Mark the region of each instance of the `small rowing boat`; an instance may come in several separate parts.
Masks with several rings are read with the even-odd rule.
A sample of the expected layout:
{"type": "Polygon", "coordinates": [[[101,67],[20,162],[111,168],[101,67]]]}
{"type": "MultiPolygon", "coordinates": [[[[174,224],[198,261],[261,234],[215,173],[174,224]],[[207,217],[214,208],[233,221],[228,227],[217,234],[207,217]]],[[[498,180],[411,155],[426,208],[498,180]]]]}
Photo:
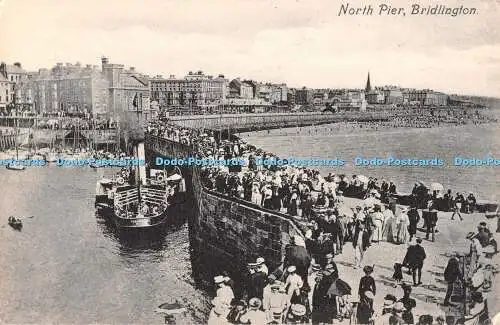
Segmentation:
{"type": "Polygon", "coordinates": [[[8,224],[13,228],[17,230],[21,230],[23,226],[22,221],[16,217],[10,216],[8,220],[8,224]]]}

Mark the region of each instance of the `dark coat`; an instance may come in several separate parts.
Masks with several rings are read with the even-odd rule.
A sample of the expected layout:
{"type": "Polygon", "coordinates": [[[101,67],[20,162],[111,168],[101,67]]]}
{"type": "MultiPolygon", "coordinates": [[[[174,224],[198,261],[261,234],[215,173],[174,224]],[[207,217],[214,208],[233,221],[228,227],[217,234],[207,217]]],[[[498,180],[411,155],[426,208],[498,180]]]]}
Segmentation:
{"type": "Polygon", "coordinates": [[[360,295],[364,293],[366,291],[372,291],[375,296],[376,292],[376,288],[375,281],[372,276],[366,276],[366,275],[361,278],[358,291],[360,295]]]}
{"type": "Polygon", "coordinates": [[[250,275],[250,283],[248,287],[248,296],[252,298],[256,297],[262,300],[263,296],[264,287],[267,285],[267,275],[263,272],[257,272],[250,275]]]}
{"type": "Polygon", "coordinates": [[[296,266],[297,269],[296,273],[302,276],[307,275],[311,260],[310,256],[305,247],[293,245],[286,248],[286,253],[284,261],[284,267],[285,269],[292,265],[296,266]]]}
{"type": "Polygon", "coordinates": [[[458,260],[455,258],[451,258],[448,262],[447,266],[444,272],[444,275],[445,281],[450,282],[455,282],[457,278],[461,277],[461,274],[458,260]]]}
{"type": "MultiPolygon", "coordinates": [[[[370,235],[369,234],[366,230],[363,231],[362,246],[362,250],[365,251],[370,244],[369,239],[370,235]]],[[[353,246],[355,249],[358,241],[359,233],[360,232],[358,228],[357,228],[354,235],[352,243],[353,243],[353,246]]]]}
{"type": "Polygon", "coordinates": [[[410,209],[408,213],[409,223],[409,234],[411,235],[415,235],[417,231],[417,225],[420,219],[420,216],[417,209],[410,209]]]}
{"type": "Polygon", "coordinates": [[[317,323],[321,322],[326,323],[331,323],[333,318],[333,314],[332,309],[335,304],[335,300],[331,299],[328,295],[328,291],[332,284],[335,279],[330,275],[324,275],[321,279],[316,285],[314,289],[312,300],[312,304],[313,308],[312,315],[313,323],[317,323]]]}
{"type": "Polygon", "coordinates": [[[374,312],[373,307],[373,300],[370,299],[366,297],[363,297],[360,301],[357,308],[357,323],[360,324],[369,324],[371,318],[374,312]]]}
{"type": "Polygon", "coordinates": [[[407,251],[405,259],[405,262],[408,266],[417,268],[421,268],[426,257],[426,255],[425,251],[423,247],[419,245],[413,245],[415,246],[410,246],[407,251]]]}

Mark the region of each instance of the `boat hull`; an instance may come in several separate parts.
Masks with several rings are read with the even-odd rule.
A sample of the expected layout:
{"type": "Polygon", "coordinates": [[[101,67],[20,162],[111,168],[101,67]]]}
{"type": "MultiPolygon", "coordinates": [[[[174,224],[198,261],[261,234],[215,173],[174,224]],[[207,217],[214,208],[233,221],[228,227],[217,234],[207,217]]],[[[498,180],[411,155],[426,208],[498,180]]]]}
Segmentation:
{"type": "Polygon", "coordinates": [[[26,167],[25,166],[17,165],[7,165],[7,167],[6,168],[10,170],[18,171],[22,171],[26,169],[26,167]]]}
{"type": "Polygon", "coordinates": [[[164,212],[155,216],[149,217],[127,218],[122,218],[116,215],[113,205],[109,202],[105,202],[105,198],[96,197],[96,205],[97,213],[107,219],[115,225],[118,230],[131,230],[150,229],[152,230],[161,228],[167,223],[168,219],[168,215],[167,210],[164,212]]]}

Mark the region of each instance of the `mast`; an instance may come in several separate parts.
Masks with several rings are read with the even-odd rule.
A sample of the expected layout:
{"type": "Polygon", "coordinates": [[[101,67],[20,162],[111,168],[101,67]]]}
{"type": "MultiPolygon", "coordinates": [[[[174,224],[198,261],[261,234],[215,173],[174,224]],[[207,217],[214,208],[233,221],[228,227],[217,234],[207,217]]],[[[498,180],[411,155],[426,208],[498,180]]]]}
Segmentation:
{"type": "Polygon", "coordinates": [[[14,99],[15,115],[15,136],[14,136],[16,152],[16,160],[19,160],[18,151],[18,143],[17,139],[19,132],[19,127],[18,112],[17,97],[18,96],[14,95],[14,99]]]}

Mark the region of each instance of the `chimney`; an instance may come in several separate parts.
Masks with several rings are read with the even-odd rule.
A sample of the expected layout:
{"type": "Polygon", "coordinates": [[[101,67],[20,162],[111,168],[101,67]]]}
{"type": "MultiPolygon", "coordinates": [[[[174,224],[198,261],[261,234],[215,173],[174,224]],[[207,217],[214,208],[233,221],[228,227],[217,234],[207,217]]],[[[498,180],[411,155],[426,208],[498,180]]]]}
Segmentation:
{"type": "Polygon", "coordinates": [[[108,64],[109,63],[109,59],[106,57],[102,57],[101,60],[102,64],[105,65],[103,64],[108,64]]]}

